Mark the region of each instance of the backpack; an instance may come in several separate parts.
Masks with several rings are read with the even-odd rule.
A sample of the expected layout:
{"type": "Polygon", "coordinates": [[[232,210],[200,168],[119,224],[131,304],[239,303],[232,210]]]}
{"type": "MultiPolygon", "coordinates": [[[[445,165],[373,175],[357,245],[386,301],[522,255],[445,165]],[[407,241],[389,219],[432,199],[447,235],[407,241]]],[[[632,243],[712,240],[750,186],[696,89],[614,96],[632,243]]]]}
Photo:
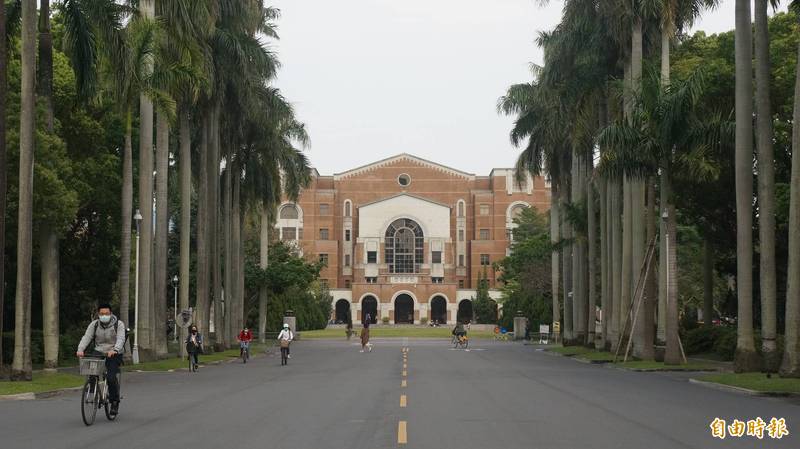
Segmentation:
{"type": "MultiPolygon", "coordinates": [[[[93,334],[92,340],[90,342],[88,348],[94,349],[96,345],[96,333],[100,322],[99,319],[94,321],[93,334]]],[[[129,329],[125,328],[125,340],[123,344],[123,352],[127,342],[129,334],[129,329]]],[[[121,322],[118,318],[114,326],[114,332],[117,333],[119,332],[119,326],[121,322]]]]}

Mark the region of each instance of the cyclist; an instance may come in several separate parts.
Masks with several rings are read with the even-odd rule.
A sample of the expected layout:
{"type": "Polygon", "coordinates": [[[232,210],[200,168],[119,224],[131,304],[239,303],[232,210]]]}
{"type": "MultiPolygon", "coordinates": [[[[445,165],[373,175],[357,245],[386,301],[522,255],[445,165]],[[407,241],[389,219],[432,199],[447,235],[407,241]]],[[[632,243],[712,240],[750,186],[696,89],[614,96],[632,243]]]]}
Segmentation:
{"type": "Polygon", "coordinates": [[[199,353],[202,353],[203,349],[203,337],[198,331],[197,325],[192,325],[190,328],[190,333],[185,342],[187,351],[192,362],[194,370],[197,370],[199,363],[199,353]]]}
{"type": "Polygon", "coordinates": [[[246,326],[239,334],[238,339],[240,343],[240,358],[243,354],[243,351],[247,348],[249,351],[250,342],[251,344],[253,338],[252,333],[246,326]]]}
{"type": "MultiPolygon", "coordinates": [[[[290,342],[293,340],[293,334],[290,329],[288,323],[284,323],[282,331],[279,334],[277,339],[280,341],[283,340],[290,342]]],[[[281,348],[282,353],[285,349],[287,356],[287,358],[291,358],[289,354],[289,346],[281,348]]]]}
{"type": "Polygon", "coordinates": [[[452,335],[459,341],[464,337],[467,335],[467,331],[464,326],[462,322],[458,322],[452,332],[452,335]]]}
{"type": "Polygon", "coordinates": [[[123,322],[113,315],[110,304],[104,303],[98,306],[98,318],[90,323],[78,346],[76,354],[79,358],[86,356],[105,357],[105,361],[109,391],[109,400],[111,404],[110,415],[117,415],[119,407],[119,386],[117,382],[117,376],[119,372],[126,338],[126,328],[123,322]]]}

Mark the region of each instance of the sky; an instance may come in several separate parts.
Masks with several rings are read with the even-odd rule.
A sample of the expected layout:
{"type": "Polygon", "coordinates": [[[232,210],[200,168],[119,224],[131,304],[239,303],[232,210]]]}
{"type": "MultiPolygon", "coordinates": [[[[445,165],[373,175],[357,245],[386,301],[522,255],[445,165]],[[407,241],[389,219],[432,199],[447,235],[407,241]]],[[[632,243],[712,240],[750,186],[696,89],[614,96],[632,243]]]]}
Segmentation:
{"type": "MultiPolygon", "coordinates": [[[[536,33],[552,29],[558,22],[563,1],[554,0],[545,8],[536,0],[273,0],[272,5],[282,10],[278,25],[279,41],[268,44],[277,52],[282,65],[276,84],[295,108],[299,119],[307,125],[312,142],[307,151],[313,166],[323,175],[330,175],[401,153],[408,153],[478,175],[488,175],[492,168],[512,167],[519,151],[511,145],[508,136],[513,118],[498,115],[496,109],[497,100],[511,84],[530,81],[530,63],[542,63],[542,52],[535,44],[536,33]]],[[[734,28],[734,0],[723,0],[718,9],[704,14],[693,29],[710,33],[723,32],[734,28]]]]}

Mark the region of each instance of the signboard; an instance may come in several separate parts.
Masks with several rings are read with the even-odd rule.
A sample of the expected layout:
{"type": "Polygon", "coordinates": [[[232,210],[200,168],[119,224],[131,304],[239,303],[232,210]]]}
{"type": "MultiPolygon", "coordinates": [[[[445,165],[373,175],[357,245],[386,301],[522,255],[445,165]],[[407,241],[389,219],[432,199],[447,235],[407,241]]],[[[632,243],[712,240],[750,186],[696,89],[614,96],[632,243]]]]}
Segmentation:
{"type": "Polygon", "coordinates": [[[539,328],[539,337],[540,335],[539,342],[541,344],[548,344],[549,338],[550,327],[547,325],[540,325],[539,328]]]}
{"type": "Polygon", "coordinates": [[[556,333],[560,333],[560,322],[553,322],[553,332],[556,333]]]}

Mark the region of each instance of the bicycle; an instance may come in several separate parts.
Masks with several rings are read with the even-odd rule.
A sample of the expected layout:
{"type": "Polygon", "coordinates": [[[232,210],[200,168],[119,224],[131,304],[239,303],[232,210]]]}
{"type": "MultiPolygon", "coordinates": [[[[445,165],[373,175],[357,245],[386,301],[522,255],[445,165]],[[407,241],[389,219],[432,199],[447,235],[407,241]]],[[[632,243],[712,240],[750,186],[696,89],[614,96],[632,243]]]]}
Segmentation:
{"type": "Polygon", "coordinates": [[[289,340],[280,340],[281,358],[281,366],[284,366],[288,364],[288,360],[289,346],[290,343],[289,340]]]}
{"type": "MultiPolygon", "coordinates": [[[[80,374],[87,377],[86,381],[82,390],[81,401],[81,408],[82,418],[85,425],[89,426],[94,423],[98,409],[103,407],[106,417],[109,421],[114,421],[118,415],[111,413],[111,403],[108,399],[108,384],[106,376],[107,372],[105,364],[105,358],[95,357],[82,357],[80,360],[80,374]]],[[[117,373],[117,382],[119,398],[121,401],[121,381],[122,373],[121,370],[117,373]]]]}
{"type": "Polygon", "coordinates": [[[241,344],[240,351],[240,355],[244,363],[246,364],[250,357],[249,348],[249,343],[247,342],[242,342],[241,344]]]}
{"type": "Polygon", "coordinates": [[[459,346],[464,349],[468,349],[469,340],[466,334],[462,334],[464,335],[460,335],[454,336],[454,348],[458,348],[459,346]]]}

